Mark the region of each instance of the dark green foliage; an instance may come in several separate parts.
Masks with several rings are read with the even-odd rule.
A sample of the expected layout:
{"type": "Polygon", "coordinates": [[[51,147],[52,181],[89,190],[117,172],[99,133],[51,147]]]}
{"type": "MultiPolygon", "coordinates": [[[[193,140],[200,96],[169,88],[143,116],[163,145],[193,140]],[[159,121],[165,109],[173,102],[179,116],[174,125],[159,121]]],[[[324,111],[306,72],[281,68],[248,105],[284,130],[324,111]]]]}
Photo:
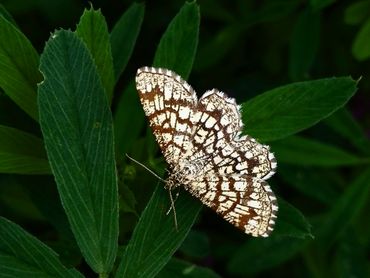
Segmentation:
{"type": "Polygon", "coordinates": [[[370,238],[369,203],[370,179],[370,118],[369,113],[370,1],[244,1],[211,1],[188,2],[159,0],[143,3],[108,1],[100,6],[81,8],[71,1],[28,1],[12,0],[0,7],[0,277],[90,277],[93,271],[101,277],[247,277],[251,276],[284,277],[332,277],[368,277],[370,267],[368,258],[370,238]],[[136,69],[144,65],[168,68],[188,79],[200,96],[205,89],[219,88],[236,98],[241,105],[245,133],[270,144],[278,163],[277,173],[269,182],[278,197],[279,211],[275,229],[269,238],[253,238],[240,232],[183,190],[175,204],[178,227],[176,231],[172,210],[167,216],[170,205],[168,193],[160,182],[147,171],[126,158],[127,153],[160,175],[165,176],[165,164],[145,119],[134,84],[136,69]],[[61,23],[60,10],[62,6],[70,10],[61,23]]]}

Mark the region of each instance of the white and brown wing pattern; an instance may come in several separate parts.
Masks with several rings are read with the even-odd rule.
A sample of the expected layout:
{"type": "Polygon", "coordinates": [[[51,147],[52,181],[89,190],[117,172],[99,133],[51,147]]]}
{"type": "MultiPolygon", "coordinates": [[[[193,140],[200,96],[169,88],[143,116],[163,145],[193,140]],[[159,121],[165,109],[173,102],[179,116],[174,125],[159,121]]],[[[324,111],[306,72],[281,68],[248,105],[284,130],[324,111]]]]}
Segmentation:
{"type": "Polygon", "coordinates": [[[176,74],[168,70],[144,67],[138,70],[136,81],[141,101],[154,133],[167,162],[170,164],[171,172],[167,182],[167,187],[172,188],[181,185],[205,204],[213,209],[225,219],[245,232],[254,236],[268,236],[273,229],[278,208],[275,197],[270,187],[265,180],[272,176],[276,168],[276,161],[268,146],[260,144],[248,136],[241,136],[242,124],[239,108],[234,99],[229,98],[223,93],[216,90],[207,91],[198,101],[194,90],[176,74]]]}
{"type": "Polygon", "coordinates": [[[144,110],[157,141],[166,160],[172,167],[178,163],[178,158],[184,154],[189,148],[191,141],[193,125],[191,121],[191,116],[196,108],[197,102],[197,97],[193,89],[178,75],[166,69],[158,68],[145,67],[138,69],[136,77],[136,87],[139,93],[140,100],[143,106],[144,110]]]}

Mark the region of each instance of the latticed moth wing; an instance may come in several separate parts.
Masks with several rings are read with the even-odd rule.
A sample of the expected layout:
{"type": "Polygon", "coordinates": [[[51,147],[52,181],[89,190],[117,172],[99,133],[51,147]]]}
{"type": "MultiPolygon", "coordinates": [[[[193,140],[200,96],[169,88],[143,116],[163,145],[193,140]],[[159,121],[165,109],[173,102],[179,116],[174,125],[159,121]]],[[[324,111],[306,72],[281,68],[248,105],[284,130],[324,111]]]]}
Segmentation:
{"type": "Polygon", "coordinates": [[[192,155],[198,153],[205,157],[209,157],[209,162],[207,170],[215,170],[221,175],[230,175],[236,173],[243,175],[249,175],[263,179],[269,178],[275,171],[276,165],[276,161],[273,154],[269,151],[269,147],[261,144],[249,136],[241,136],[242,124],[239,108],[234,99],[228,98],[225,94],[214,89],[205,93],[200,99],[197,108],[197,112],[192,115],[192,122],[194,123],[193,132],[193,150],[191,150],[192,155]]]}
{"type": "Polygon", "coordinates": [[[196,94],[189,84],[188,84],[178,75],[166,69],[145,67],[138,69],[136,77],[136,87],[139,93],[140,100],[143,106],[144,110],[157,141],[166,160],[171,165],[176,165],[179,157],[185,153],[191,143],[192,129],[191,116],[194,112],[197,102],[196,94]]]}
{"type": "Polygon", "coordinates": [[[239,108],[234,99],[229,98],[223,93],[216,90],[207,91],[198,101],[194,90],[178,75],[166,69],[144,67],[138,70],[136,78],[136,84],[143,107],[164,156],[172,171],[167,181],[167,186],[171,189],[181,184],[192,194],[197,197],[205,204],[213,209],[228,221],[245,232],[254,236],[268,236],[273,229],[278,208],[275,197],[270,187],[265,181],[274,174],[276,167],[276,161],[268,146],[260,144],[254,139],[246,135],[242,136],[241,132],[243,127],[239,108]]]}
{"type": "Polygon", "coordinates": [[[276,199],[269,185],[264,181],[254,177],[238,175],[221,176],[216,173],[200,177],[184,187],[189,191],[189,192],[198,198],[206,205],[214,210],[226,220],[245,232],[254,236],[261,236],[266,237],[272,232],[275,223],[276,215],[278,209],[276,199]]]}

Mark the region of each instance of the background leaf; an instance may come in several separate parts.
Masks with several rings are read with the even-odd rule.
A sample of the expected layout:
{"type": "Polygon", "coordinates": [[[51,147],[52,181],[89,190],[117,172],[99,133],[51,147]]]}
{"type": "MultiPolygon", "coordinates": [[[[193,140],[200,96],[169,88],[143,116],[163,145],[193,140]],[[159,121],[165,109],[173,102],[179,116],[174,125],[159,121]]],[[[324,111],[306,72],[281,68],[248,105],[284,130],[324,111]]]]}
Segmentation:
{"type": "Polygon", "coordinates": [[[289,237],[280,237],[272,236],[266,239],[256,238],[251,239],[238,248],[232,255],[227,267],[232,274],[237,275],[249,275],[260,272],[267,269],[280,264],[289,259],[306,246],[309,241],[307,240],[297,239],[289,237]]]}
{"type": "Polygon", "coordinates": [[[370,143],[364,131],[356,121],[346,108],[342,108],[332,115],[324,120],[324,123],[334,130],[336,132],[345,138],[356,148],[363,153],[370,154],[370,143]]]}
{"type": "Polygon", "coordinates": [[[41,76],[38,70],[39,56],[28,39],[11,23],[2,16],[0,16],[0,32],[1,36],[0,45],[0,86],[9,97],[22,109],[33,118],[37,120],[36,91],[37,83],[41,81],[41,76]]]}
{"type": "Polygon", "coordinates": [[[58,255],[48,247],[31,235],[26,232],[19,226],[0,216],[0,268],[1,276],[6,277],[78,277],[83,277],[80,273],[73,269],[68,270],[65,266],[62,265],[58,258],[58,255]]]}
{"type": "Polygon", "coordinates": [[[97,67],[98,73],[109,100],[113,99],[112,98],[114,85],[115,83],[112,55],[107,24],[106,25],[105,19],[100,10],[95,11],[92,7],[90,10],[85,10],[81,18],[76,30],[77,35],[84,41],[92,56],[97,67]]]}
{"type": "Polygon", "coordinates": [[[370,42],[370,19],[368,19],[363,25],[356,36],[355,40],[354,40],[352,48],[352,52],[355,58],[360,61],[364,61],[370,57],[370,46],[369,48],[370,42]]]}
{"type": "Polygon", "coordinates": [[[349,6],[346,8],[344,16],[344,20],[347,24],[356,25],[364,21],[370,14],[369,10],[370,8],[370,1],[366,0],[362,0],[364,1],[357,1],[353,3],[349,6]]]}
{"type": "Polygon", "coordinates": [[[129,8],[121,17],[117,22],[114,27],[110,35],[110,39],[114,64],[115,77],[117,80],[124,70],[132,53],[140,30],[144,15],[144,9],[145,7],[143,3],[138,3],[134,2],[129,8]]]}
{"type": "Polygon", "coordinates": [[[50,174],[50,169],[43,143],[43,141],[37,137],[31,134],[13,128],[0,125],[0,172],[5,173],[30,174],[50,174]]]}
{"type": "Polygon", "coordinates": [[[114,122],[116,146],[116,152],[118,156],[122,156],[129,151],[132,147],[134,143],[138,138],[144,126],[145,115],[143,109],[137,104],[140,102],[138,94],[136,90],[134,82],[131,82],[123,92],[119,100],[115,115],[114,116],[114,122]]]}
{"type": "Polygon", "coordinates": [[[322,169],[317,167],[303,167],[298,165],[286,164],[280,164],[279,167],[278,174],[281,179],[293,188],[304,194],[307,197],[309,197],[323,204],[332,205],[338,197],[339,193],[336,187],[339,178],[334,168],[331,170],[326,168],[322,169]]]}
{"type": "Polygon", "coordinates": [[[17,25],[13,17],[12,16],[5,8],[1,3],[0,6],[0,15],[4,17],[4,18],[15,26],[17,27],[17,25]]]}
{"type": "Polygon", "coordinates": [[[322,222],[323,222],[317,229],[317,233],[320,238],[320,242],[328,246],[347,229],[354,219],[364,207],[369,199],[370,185],[370,169],[367,169],[352,182],[344,192],[341,197],[337,199],[332,208],[325,217],[322,222]]]}
{"type": "MultiPolygon", "coordinates": [[[[144,114],[142,108],[138,105],[139,99],[135,87],[133,79],[124,90],[119,98],[114,117],[114,121],[116,148],[116,152],[119,156],[128,152],[139,135],[144,125],[144,114]]],[[[140,30],[144,15],[144,4],[133,3],[130,7],[121,17],[112,30],[110,37],[112,48],[112,52],[114,59],[115,76],[117,80],[124,70],[133,51],[134,46],[140,30]]]]}
{"type": "Polygon", "coordinates": [[[153,67],[163,67],[174,71],[186,80],[190,73],[194,60],[198,43],[200,18],[199,9],[195,2],[186,2],[174,20],[172,20],[161,39],[156,52],[153,63],[153,67]]]}
{"type": "Polygon", "coordinates": [[[370,158],[361,158],[334,146],[326,144],[306,138],[298,136],[290,136],[290,137],[277,141],[273,142],[272,147],[278,161],[295,165],[331,166],[355,165],[359,164],[370,163],[370,158]]]}
{"type": "Polygon", "coordinates": [[[98,273],[108,273],[113,266],[117,249],[118,225],[118,200],[113,146],[112,121],[108,106],[108,102],[91,56],[89,52],[81,40],[70,31],[57,31],[48,42],[42,56],[40,69],[46,78],[39,88],[39,97],[40,121],[48,155],[64,208],[81,251],[89,265],[98,273]]]}
{"type": "Polygon", "coordinates": [[[274,236],[287,236],[304,239],[307,237],[313,238],[313,235],[311,233],[311,226],[300,211],[284,200],[278,197],[279,212],[278,210],[278,219],[275,228],[273,232],[274,236]]]}
{"type": "Polygon", "coordinates": [[[290,78],[295,81],[305,79],[307,78],[318,48],[319,43],[320,27],[320,15],[314,12],[310,9],[306,9],[300,15],[293,31],[293,32],[290,44],[289,71],[290,78]]]}
{"type": "Polygon", "coordinates": [[[246,102],[242,105],[243,113],[243,121],[246,127],[246,133],[263,141],[269,141],[283,138],[298,132],[313,125],[322,119],[328,116],[338,109],[345,105],[348,100],[352,97],[356,90],[356,82],[346,76],[339,78],[334,78],[303,82],[294,83],[268,91],[246,102]]]}

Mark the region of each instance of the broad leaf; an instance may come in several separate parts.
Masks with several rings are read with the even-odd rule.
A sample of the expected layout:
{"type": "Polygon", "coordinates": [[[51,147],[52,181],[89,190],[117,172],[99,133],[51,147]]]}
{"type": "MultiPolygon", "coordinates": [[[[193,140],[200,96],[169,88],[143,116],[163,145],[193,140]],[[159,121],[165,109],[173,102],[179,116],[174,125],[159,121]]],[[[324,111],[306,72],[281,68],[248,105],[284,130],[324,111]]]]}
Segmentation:
{"type": "Polygon", "coordinates": [[[156,52],[153,63],[153,67],[164,67],[174,71],[186,80],[190,73],[195,56],[198,42],[200,18],[199,9],[195,2],[190,3],[186,2],[174,20],[172,20],[161,39],[156,52]]]}
{"type": "Polygon", "coordinates": [[[370,58],[370,19],[368,19],[363,25],[356,36],[352,46],[352,52],[355,58],[359,61],[363,61],[369,58],[370,58]]]}
{"type": "Polygon", "coordinates": [[[263,141],[269,141],[283,138],[305,129],[315,124],[319,121],[325,118],[346,104],[356,91],[356,82],[348,77],[342,77],[338,78],[331,78],[312,81],[293,83],[285,86],[279,87],[264,93],[242,104],[242,115],[246,133],[263,141]]]}
{"type": "Polygon", "coordinates": [[[361,158],[345,151],[334,146],[322,143],[321,142],[306,138],[297,136],[290,136],[290,137],[274,142],[271,145],[278,161],[298,165],[325,166],[333,166],[356,165],[370,162],[370,158],[361,158]]]}
{"type": "Polygon", "coordinates": [[[37,84],[42,78],[38,70],[39,60],[38,54],[29,41],[13,24],[0,15],[0,32],[1,36],[0,45],[0,86],[9,97],[23,110],[34,119],[38,118],[36,94],[37,84]]]}
{"type": "Polygon", "coordinates": [[[121,17],[114,27],[111,33],[110,38],[111,43],[114,66],[115,75],[116,81],[124,70],[132,53],[140,30],[144,15],[144,10],[145,6],[141,3],[133,3],[125,13],[121,17]]]}
{"type": "Polygon", "coordinates": [[[112,55],[109,36],[108,29],[105,19],[100,10],[95,11],[91,7],[91,10],[85,10],[82,16],[78,25],[76,31],[79,37],[85,42],[88,49],[89,49],[97,67],[98,73],[101,79],[102,84],[110,101],[112,98],[114,86],[115,82],[112,55]]]}
{"type": "Polygon", "coordinates": [[[108,273],[113,266],[117,249],[118,227],[118,202],[117,185],[114,158],[114,150],[111,114],[108,107],[108,102],[94,63],[90,54],[84,43],[72,32],[63,30],[54,33],[48,42],[42,55],[40,69],[45,78],[44,82],[40,85],[38,102],[40,111],[40,121],[48,155],[58,188],[62,202],[78,244],[88,264],[98,273],[108,273]]]}
{"type": "Polygon", "coordinates": [[[55,252],[40,241],[28,233],[19,226],[0,216],[0,272],[2,277],[17,277],[21,278],[36,277],[62,277],[83,277],[80,273],[73,269],[68,269],[59,261],[58,256],[55,252]]]}
{"type": "Polygon", "coordinates": [[[0,172],[3,173],[32,174],[50,174],[50,169],[43,143],[41,139],[31,134],[12,128],[0,125],[0,172]]]}
{"type": "Polygon", "coordinates": [[[162,184],[159,184],[154,192],[150,201],[142,214],[131,239],[128,245],[125,249],[122,261],[116,273],[116,277],[156,277],[156,275],[170,259],[173,254],[177,250],[188,233],[195,220],[195,217],[199,212],[201,205],[194,200],[188,193],[181,192],[179,197],[175,204],[178,227],[177,232],[175,226],[173,212],[168,215],[166,213],[171,206],[168,195],[162,184]]]}

